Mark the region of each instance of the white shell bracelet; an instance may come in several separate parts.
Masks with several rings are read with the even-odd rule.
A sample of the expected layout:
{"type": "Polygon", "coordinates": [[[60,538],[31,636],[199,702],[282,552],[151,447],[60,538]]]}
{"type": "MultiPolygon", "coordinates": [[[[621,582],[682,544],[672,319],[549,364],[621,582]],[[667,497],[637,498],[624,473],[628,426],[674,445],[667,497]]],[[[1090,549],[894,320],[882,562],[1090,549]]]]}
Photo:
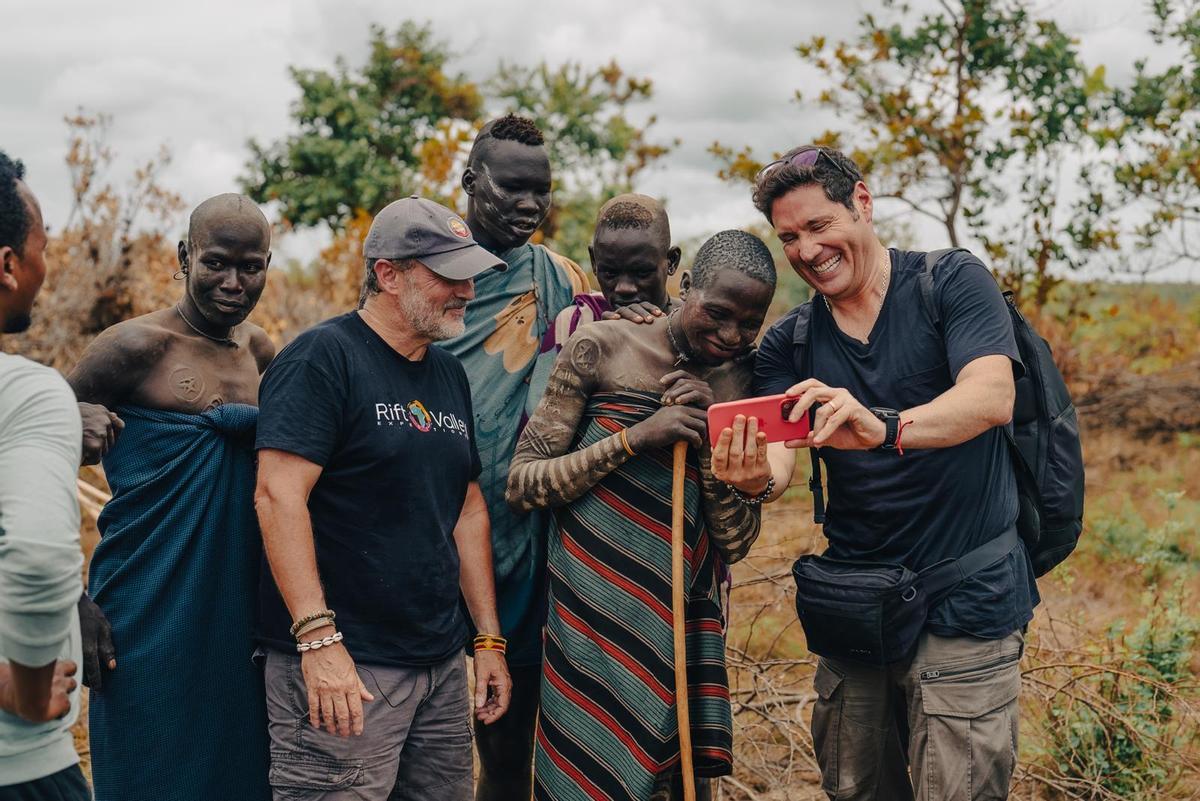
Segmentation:
{"type": "Polygon", "coordinates": [[[343,640],[343,635],[340,631],[325,637],[319,640],[298,643],[296,647],[298,652],[302,653],[312,650],[317,650],[323,647],[329,646],[343,640]]]}

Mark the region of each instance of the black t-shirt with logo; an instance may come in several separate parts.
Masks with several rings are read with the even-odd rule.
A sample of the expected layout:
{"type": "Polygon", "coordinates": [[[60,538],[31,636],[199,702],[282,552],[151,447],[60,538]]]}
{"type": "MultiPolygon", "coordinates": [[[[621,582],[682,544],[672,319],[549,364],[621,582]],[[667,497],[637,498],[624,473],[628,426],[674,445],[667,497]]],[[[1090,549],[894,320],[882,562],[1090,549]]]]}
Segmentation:
{"type": "MultiPolygon", "coordinates": [[[[899,563],[917,571],[945,559],[959,557],[1011,527],[1019,511],[1016,483],[1003,430],[995,427],[962,444],[948,448],[888,452],[821,450],[829,496],[825,527],[830,557],[868,562],[899,563]]],[[[813,305],[811,339],[813,376],[830,386],[846,388],[863,406],[904,410],[930,402],[953,386],[960,370],[973,360],[986,355],[1006,355],[1022,371],[1008,310],[992,275],[975,256],[961,251],[944,256],[934,273],[934,296],[942,322],[940,332],[923,308],[919,280],[926,254],[893,250],[890,287],[867,345],[843,333],[822,300],[813,305]]],[[[928,627],[935,635],[1001,638],[1027,623],[1039,599],[1027,553],[1020,544],[1002,560],[973,574],[931,612],[928,627]]],[[[801,349],[793,342],[795,309],[769,328],[756,355],[755,394],[779,394],[807,377],[801,349]]]]}
{"type": "MultiPolygon", "coordinates": [[[[405,666],[429,665],[442,661],[463,647],[468,633],[459,595],[459,556],[453,536],[469,483],[477,479],[481,468],[475,444],[469,384],[459,361],[434,345],[418,362],[403,358],[354,312],[325,321],[302,334],[279,354],[262,378],[256,448],[289,451],[324,468],[308,499],[318,567],[326,599],[349,652],[357,662],[405,666]]],[[[259,640],[266,646],[295,653],[295,640],[287,631],[292,622],[264,559],[260,590],[259,640]]]]}

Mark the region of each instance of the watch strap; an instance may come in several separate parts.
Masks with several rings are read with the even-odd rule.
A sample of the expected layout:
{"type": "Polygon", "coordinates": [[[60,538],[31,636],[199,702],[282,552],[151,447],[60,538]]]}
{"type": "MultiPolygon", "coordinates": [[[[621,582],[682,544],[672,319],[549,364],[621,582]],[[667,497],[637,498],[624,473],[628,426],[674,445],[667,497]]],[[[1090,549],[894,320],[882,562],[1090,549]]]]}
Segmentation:
{"type": "Polygon", "coordinates": [[[874,407],[869,409],[876,417],[885,423],[885,436],[883,442],[875,449],[882,451],[891,451],[896,449],[900,419],[899,412],[893,409],[874,407]]]}

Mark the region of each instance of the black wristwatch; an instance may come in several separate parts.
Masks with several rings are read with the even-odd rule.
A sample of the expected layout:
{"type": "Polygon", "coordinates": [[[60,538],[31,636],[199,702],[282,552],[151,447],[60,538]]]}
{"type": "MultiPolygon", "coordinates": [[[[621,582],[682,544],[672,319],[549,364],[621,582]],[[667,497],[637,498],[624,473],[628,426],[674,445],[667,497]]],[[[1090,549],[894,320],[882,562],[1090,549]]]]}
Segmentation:
{"type": "Polygon", "coordinates": [[[884,441],[873,450],[877,451],[895,451],[900,420],[900,413],[893,409],[877,407],[873,407],[868,410],[886,424],[884,441]]]}

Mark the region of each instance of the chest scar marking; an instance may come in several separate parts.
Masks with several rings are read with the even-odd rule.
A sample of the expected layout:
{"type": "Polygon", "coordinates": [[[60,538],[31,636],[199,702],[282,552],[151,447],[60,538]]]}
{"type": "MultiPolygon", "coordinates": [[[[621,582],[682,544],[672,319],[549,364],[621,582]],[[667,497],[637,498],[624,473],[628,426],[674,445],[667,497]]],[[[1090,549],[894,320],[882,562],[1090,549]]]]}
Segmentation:
{"type": "Polygon", "coordinates": [[[200,398],[205,388],[205,383],[202,376],[193,369],[185,365],[172,370],[169,376],[169,381],[172,392],[178,399],[190,403],[194,402],[200,398]]]}

